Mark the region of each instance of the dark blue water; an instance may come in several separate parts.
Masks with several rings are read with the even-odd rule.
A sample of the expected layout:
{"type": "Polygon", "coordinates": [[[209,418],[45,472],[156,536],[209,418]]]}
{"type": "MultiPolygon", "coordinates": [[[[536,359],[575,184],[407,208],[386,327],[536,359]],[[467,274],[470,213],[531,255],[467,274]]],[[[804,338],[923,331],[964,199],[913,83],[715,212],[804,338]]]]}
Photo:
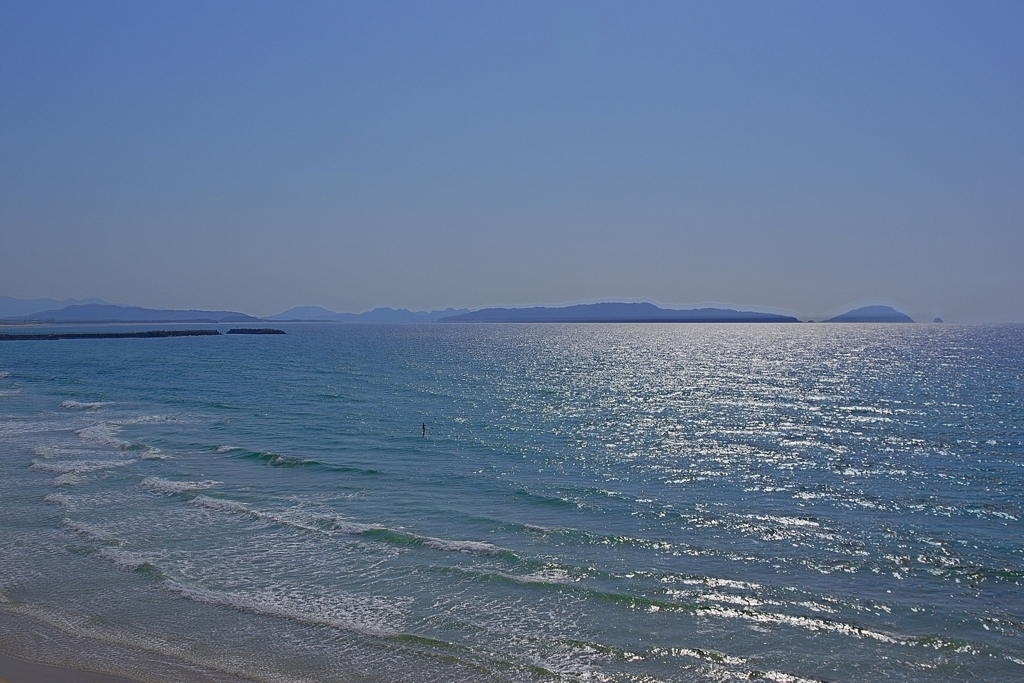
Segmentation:
{"type": "Polygon", "coordinates": [[[373,681],[497,680],[694,681],[1010,680],[1024,677],[1024,406],[1024,326],[907,325],[434,325],[416,326],[292,326],[286,336],[3,342],[0,351],[0,491],[5,509],[0,534],[0,649],[25,656],[162,680],[373,681]]]}

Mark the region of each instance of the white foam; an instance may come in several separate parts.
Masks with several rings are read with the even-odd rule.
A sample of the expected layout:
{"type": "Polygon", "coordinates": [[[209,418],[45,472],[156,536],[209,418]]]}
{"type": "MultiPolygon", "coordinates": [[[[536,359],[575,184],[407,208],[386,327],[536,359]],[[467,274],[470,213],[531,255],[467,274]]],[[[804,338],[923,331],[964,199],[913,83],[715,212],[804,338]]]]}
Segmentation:
{"type": "Polygon", "coordinates": [[[257,516],[249,507],[242,503],[225,499],[213,498],[203,495],[199,495],[189,501],[189,504],[199,507],[216,511],[242,513],[257,516]]]}
{"type": "Polygon", "coordinates": [[[357,535],[376,529],[384,529],[384,527],[333,520],[330,527],[326,529],[302,518],[296,519],[296,514],[282,514],[257,510],[244,503],[227,499],[199,495],[188,502],[191,505],[219,512],[243,514],[264,521],[306,531],[324,534],[334,532],[350,535],[357,535]]]}
{"type": "Polygon", "coordinates": [[[362,597],[342,593],[326,596],[302,595],[293,590],[278,592],[267,590],[249,592],[235,591],[217,591],[188,586],[169,579],[160,585],[168,591],[195,602],[223,606],[240,611],[267,616],[287,619],[310,625],[323,626],[375,636],[395,636],[401,632],[397,627],[403,620],[404,608],[379,597],[362,597]]]}
{"type": "Polygon", "coordinates": [[[127,450],[133,447],[131,443],[120,439],[116,436],[119,431],[119,426],[108,422],[77,430],[75,434],[79,436],[82,440],[102,446],[120,450],[127,450]]]}
{"type": "Polygon", "coordinates": [[[179,418],[163,415],[154,414],[150,415],[143,415],[132,418],[119,420],[113,423],[119,426],[123,426],[143,424],[158,422],[180,422],[179,418]]]}
{"type": "Polygon", "coordinates": [[[736,666],[740,666],[746,664],[746,660],[742,658],[728,655],[716,651],[687,648],[676,648],[654,648],[651,654],[658,655],[669,655],[677,657],[690,657],[725,664],[736,666]]]}
{"type": "Polygon", "coordinates": [[[581,579],[572,577],[566,570],[558,568],[548,568],[524,575],[517,575],[502,573],[497,574],[501,576],[521,584],[537,584],[548,585],[552,584],[567,585],[578,581],[581,579]]]}
{"type": "Polygon", "coordinates": [[[53,446],[38,446],[33,449],[33,454],[41,458],[50,459],[73,456],[94,455],[93,451],[74,448],[70,448],[53,446]]]}
{"type": "Polygon", "coordinates": [[[218,445],[214,450],[214,452],[219,453],[224,453],[236,450],[239,450],[239,447],[227,445],[218,445]]]}
{"type": "Polygon", "coordinates": [[[75,500],[71,497],[60,493],[55,493],[51,494],[48,494],[43,498],[43,502],[49,504],[61,505],[67,507],[73,506],[75,504],[75,500]]]}
{"type": "Polygon", "coordinates": [[[758,515],[746,515],[747,518],[771,522],[785,526],[799,526],[818,527],[821,525],[818,522],[802,518],[782,516],[758,515]]]}
{"type": "Polygon", "coordinates": [[[153,476],[149,476],[140,481],[139,486],[148,490],[169,495],[209,489],[222,483],[213,480],[195,481],[172,481],[163,479],[153,476]]]}
{"type": "Polygon", "coordinates": [[[133,459],[126,460],[94,460],[60,461],[32,460],[30,468],[37,471],[56,474],[67,474],[71,473],[78,474],[86,473],[125,466],[137,462],[133,459]]]}
{"type": "Polygon", "coordinates": [[[677,580],[686,585],[704,585],[716,588],[728,588],[752,590],[758,590],[762,588],[761,584],[714,577],[687,577],[680,579],[670,576],[660,579],[666,583],[673,582],[677,580]]]}
{"type": "Polygon", "coordinates": [[[331,529],[336,532],[348,535],[358,535],[366,533],[370,531],[386,529],[379,525],[365,524],[345,521],[343,520],[334,520],[332,524],[331,529]]]}
{"type": "Polygon", "coordinates": [[[80,402],[72,400],[66,400],[60,403],[59,407],[63,409],[72,410],[94,410],[110,404],[110,402],[80,402]]]}
{"type": "Polygon", "coordinates": [[[761,677],[776,683],[821,683],[814,679],[807,679],[776,671],[768,671],[766,672],[760,672],[761,677]]]}
{"type": "Polygon", "coordinates": [[[762,605],[762,601],[755,598],[751,598],[747,597],[721,593],[707,593],[700,596],[700,601],[708,601],[740,605],[748,607],[756,607],[762,605]]]}
{"type": "Polygon", "coordinates": [[[909,641],[902,640],[881,632],[840,622],[836,622],[810,617],[788,615],[784,614],[761,612],[722,607],[710,607],[705,609],[703,613],[726,618],[737,618],[757,623],[780,624],[815,631],[831,632],[860,637],[869,638],[881,642],[893,644],[908,645],[909,641]]]}

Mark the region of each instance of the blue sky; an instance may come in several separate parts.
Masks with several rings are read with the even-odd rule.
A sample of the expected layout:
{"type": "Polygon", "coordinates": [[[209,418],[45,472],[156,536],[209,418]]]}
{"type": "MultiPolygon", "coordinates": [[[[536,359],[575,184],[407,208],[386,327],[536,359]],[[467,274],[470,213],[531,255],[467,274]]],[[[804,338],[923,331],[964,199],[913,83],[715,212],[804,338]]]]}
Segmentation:
{"type": "Polygon", "coordinates": [[[354,312],[384,305],[417,309],[635,299],[671,304],[714,302],[792,310],[813,318],[850,302],[886,298],[924,319],[1024,321],[1024,3],[1016,2],[648,2],[238,3],[138,2],[0,2],[0,294],[19,297],[87,297],[154,307],[230,309],[265,315],[305,303],[354,312]]]}

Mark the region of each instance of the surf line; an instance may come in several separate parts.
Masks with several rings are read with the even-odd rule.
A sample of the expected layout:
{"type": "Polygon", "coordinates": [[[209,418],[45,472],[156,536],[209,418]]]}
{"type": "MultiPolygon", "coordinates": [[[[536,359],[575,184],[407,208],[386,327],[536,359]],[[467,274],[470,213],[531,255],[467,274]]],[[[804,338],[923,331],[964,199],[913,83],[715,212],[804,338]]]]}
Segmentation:
{"type": "MultiPolygon", "coordinates": [[[[17,340],[52,340],[75,339],[111,339],[134,338],[159,338],[205,336],[219,336],[223,333],[217,330],[204,329],[200,330],[153,330],[141,332],[68,333],[28,334],[0,334],[0,340],[6,341],[17,340]]],[[[226,334],[255,334],[260,335],[275,334],[285,334],[284,330],[279,330],[268,328],[238,328],[229,330],[226,334]]]]}

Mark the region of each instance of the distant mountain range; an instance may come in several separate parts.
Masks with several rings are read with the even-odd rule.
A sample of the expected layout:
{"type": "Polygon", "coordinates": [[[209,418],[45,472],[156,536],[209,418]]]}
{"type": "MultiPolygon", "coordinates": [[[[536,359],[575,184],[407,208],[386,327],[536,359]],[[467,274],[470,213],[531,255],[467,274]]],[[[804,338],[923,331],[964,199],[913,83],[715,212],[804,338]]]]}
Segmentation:
{"type": "Polygon", "coordinates": [[[395,309],[383,307],[359,314],[349,313],[336,313],[324,308],[316,306],[303,306],[290,309],[282,313],[267,317],[266,320],[279,322],[296,321],[314,322],[397,323],[435,322],[444,318],[460,314],[469,313],[469,308],[457,309],[450,307],[446,309],[427,312],[415,312],[404,309],[395,309]]]}
{"type": "MultiPolygon", "coordinates": [[[[34,299],[28,300],[0,297],[0,321],[14,323],[235,323],[268,321],[283,322],[404,323],[449,322],[681,322],[799,322],[797,318],[788,315],[710,307],[686,309],[667,309],[648,303],[628,303],[612,302],[552,307],[461,309],[450,308],[425,312],[405,309],[379,308],[363,313],[337,313],[318,306],[296,307],[275,315],[259,318],[238,312],[222,311],[154,309],[109,304],[99,299],[34,299]]],[[[829,319],[825,322],[915,322],[909,316],[889,306],[873,305],[855,309],[829,319]]]]}
{"type": "Polygon", "coordinates": [[[911,317],[889,306],[881,305],[873,305],[855,309],[829,319],[825,322],[845,323],[883,322],[888,323],[910,323],[915,322],[911,317]]]}
{"type": "Polygon", "coordinates": [[[556,307],[504,308],[488,308],[443,318],[440,322],[722,322],[800,322],[796,317],[777,314],[714,308],[680,309],[664,309],[649,303],[596,303],[556,307]]]}
{"type": "Polygon", "coordinates": [[[91,303],[74,305],[54,310],[46,310],[23,315],[5,317],[8,322],[42,323],[201,323],[219,323],[260,322],[259,318],[236,312],[222,311],[151,309],[135,307],[91,303]]]}
{"type": "Polygon", "coordinates": [[[96,298],[59,300],[48,298],[26,299],[18,299],[0,295],[0,319],[23,317],[45,311],[62,309],[72,305],[95,304],[108,304],[108,302],[96,298]]]}

